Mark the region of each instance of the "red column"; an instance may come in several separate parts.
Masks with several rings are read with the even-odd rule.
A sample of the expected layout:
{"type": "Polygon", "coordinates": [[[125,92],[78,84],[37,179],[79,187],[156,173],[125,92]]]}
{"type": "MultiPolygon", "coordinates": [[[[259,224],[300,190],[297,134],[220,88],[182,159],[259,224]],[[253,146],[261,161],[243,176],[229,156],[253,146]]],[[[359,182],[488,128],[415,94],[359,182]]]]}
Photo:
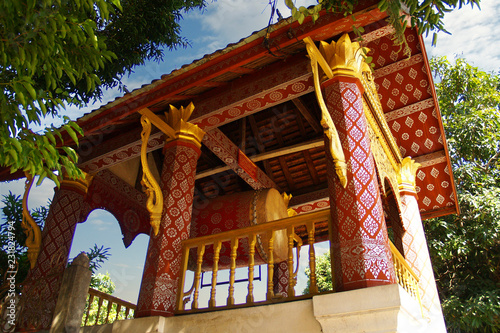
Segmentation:
{"type": "Polygon", "coordinates": [[[331,156],[327,152],[328,181],[332,219],[331,249],[336,288],[337,291],[357,289],[372,286],[395,283],[394,270],[392,262],[382,205],[373,157],[370,146],[367,124],[363,108],[362,95],[363,89],[360,82],[357,78],[342,76],[336,76],[322,84],[326,105],[338,132],[347,163],[347,186],[343,188],[336,174],[331,156]]]}
{"type": "Polygon", "coordinates": [[[23,331],[36,331],[50,328],[58,296],[63,274],[66,267],[76,224],[85,221],[84,200],[88,184],[79,184],[75,181],[63,181],[60,188],[56,190],[42,233],[42,240],[41,249],[35,267],[30,270],[24,283],[21,301],[22,309],[15,329],[23,331]]]}
{"type": "Polygon", "coordinates": [[[192,143],[181,139],[177,139],[167,143],[164,148],[164,161],[161,179],[161,186],[164,200],[164,204],[161,222],[158,234],[155,236],[152,230],[150,234],[150,239],[135,317],[158,316],[172,316],[174,312],[177,292],[177,285],[180,277],[181,241],[189,238],[196,169],[197,161],[201,152],[199,147],[192,143]]]}

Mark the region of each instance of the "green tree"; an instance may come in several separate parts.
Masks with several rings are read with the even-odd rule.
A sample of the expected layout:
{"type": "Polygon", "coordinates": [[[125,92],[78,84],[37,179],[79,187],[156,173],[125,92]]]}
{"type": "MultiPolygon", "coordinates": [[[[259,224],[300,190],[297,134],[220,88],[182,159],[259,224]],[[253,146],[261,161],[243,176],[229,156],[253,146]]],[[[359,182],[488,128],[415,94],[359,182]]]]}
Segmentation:
{"type": "MultiPolygon", "coordinates": [[[[316,275],[318,290],[319,292],[323,292],[332,290],[332,285],[331,264],[330,253],[329,251],[324,254],[316,257],[316,275]]],[[[304,295],[309,293],[310,284],[310,280],[308,280],[307,285],[303,292],[304,295]]],[[[308,278],[310,278],[310,268],[308,267],[305,269],[305,273],[308,278]]]]}
{"type": "Polygon", "coordinates": [[[183,9],[202,8],[205,4],[205,0],[121,0],[73,0],[3,0],[0,6],[0,166],[7,167],[13,172],[20,170],[39,176],[39,183],[47,176],[59,185],[58,175],[64,170],[70,177],[82,176],[80,169],[76,168],[77,156],[74,150],[65,146],[64,138],[78,142],[78,135],[83,133],[79,127],[65,118],[65,124],[59,128],[49,127],[38,133],[33,132],[33,125],[40,126],[46,117],[59,117],[66,104],[81,106],[100,97],[104,88],[117,86],[122,76],[130,72],[134,66],[142,64],[147,60],[161,60],[164,47],[174,48],[187,45],[187,41],[180,36],[179,20],[183,9]]]}
{"type": "Polygon", "coordinates": [[[500,135],[500,76],[490,73],[486,73],[470,65],[463,59],[457,59],[454,65],[444,57],[431,59],[431,66],[436,77],[436,90],[448,142],[461,210],[461,214],[424,221],[437,283],[449,332],[498,332],[500,328],[500,135]]]}

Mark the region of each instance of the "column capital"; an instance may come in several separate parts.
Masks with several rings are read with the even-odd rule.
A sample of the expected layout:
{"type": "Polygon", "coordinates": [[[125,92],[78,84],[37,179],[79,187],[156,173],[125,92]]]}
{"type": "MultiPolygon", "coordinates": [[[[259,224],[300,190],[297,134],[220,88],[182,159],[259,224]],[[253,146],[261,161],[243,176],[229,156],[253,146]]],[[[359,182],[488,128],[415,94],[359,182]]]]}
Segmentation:
{"type": "Polygon", "coordinates": [[[199,148],[201,148],[201,142],[205,134],[205,132],[196,125],[188,122],[194,109],[192,101],[186,108],[182,107],[179,109],[171,105],[169,112],[165,112],[166,122],[175,132],[175,136],[169,136],[166,141],[167,143],[174,140],[178,140],[178,139],[192,143],[199,148]]]}
{"type": "Polygon", "coordinates": [[[408,156],[402,160],[400,170],[397,176],[398,183],[400,192],[408,192],[412,194],[416,194],[416,173],[421,164],[415,162],[412,158],[408,156]]]}
{"type": "Polygon", "coordinates": [[[91,184],[93,179],[94,175],[88,174],[82,171],[83,172],[83,176],[79,178],[75,179],[70,179],[67,175],[63,175],[63,179],[61,182],[61,187],[67,188],[71,188],[76,190],[84,195],[86,195],[91,184]]]}
{"type": "Polygon", "coordinates": [[[319,50],[315,45],[313,41],[309,37],[304,40],[306,44],[309,55],[317,61],[323,71],[323,80],[330,79],[336,76],[342,76],[353,77],[361,79],[363,72],[371,72],[371,67],[365,62],[365,56],[369,49],[361,46],[358,42],[351,42],[348,34],[344,34],[337,42],[333,41],[330,44],[324,41],[320,41],[319,50]]]}

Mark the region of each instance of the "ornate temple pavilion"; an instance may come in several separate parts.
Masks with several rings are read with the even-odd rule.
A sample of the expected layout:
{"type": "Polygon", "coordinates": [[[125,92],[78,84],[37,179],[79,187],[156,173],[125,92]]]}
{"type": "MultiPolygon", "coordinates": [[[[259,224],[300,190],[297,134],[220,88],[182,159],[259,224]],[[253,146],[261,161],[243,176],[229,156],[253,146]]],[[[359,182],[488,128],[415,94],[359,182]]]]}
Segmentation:
{"type": "Polygon", "coordinates": [[[80,332],[238,332],[243,331],[316,332],[446,332],[421,220],[458,212],[456,193],[437,100],[422,37],[409,26],[405,32],[410,54],[393,42],[393,30],[373,1],[360,1],[352,18],[323,13],[315,23],[307,19],[303,24],[287,19],[180,68],[77,119],[85,134],[77,149],[80,157],[79,166],[87,175],[84,180],[64,180],[54,195],[37,254],[23,290],[22,310],[16,329],[20,331],[49,330],[55,318],[56,307],[76,225],[84,222],[91,211],[98,208],[111,212],[119,223],[126,248],[142,233],[151,236],[134,319],[121,320],[106,325],[82,328],[80,332]],[[329,240],[334,290],[319,293],[316,280],[314,244],[329,240]],[[298,265],[297,251],[301,247],[307,248],[307,264],[310,268],[309,294],[301,295],[295,288],[298,265]],[[234,301],[235,271],[242,268],[247,272],[244,302],[234,301]],[[262,265],[266,282],[263,300],[255,299],[254,279],[258,265],[262,265]],[[198,300],[201,272],[211,272],[209,302],[198,300]],[[361,39],[352,32],[353,26],[365,28],[361,39]],[[228,276],[226,284],[219,283],[223,272],[228,276]],[[372,60],[368,64],[364,52],[366,47],[372,60]],[[218,297],[223,288],[226,296],[218,297]]]}

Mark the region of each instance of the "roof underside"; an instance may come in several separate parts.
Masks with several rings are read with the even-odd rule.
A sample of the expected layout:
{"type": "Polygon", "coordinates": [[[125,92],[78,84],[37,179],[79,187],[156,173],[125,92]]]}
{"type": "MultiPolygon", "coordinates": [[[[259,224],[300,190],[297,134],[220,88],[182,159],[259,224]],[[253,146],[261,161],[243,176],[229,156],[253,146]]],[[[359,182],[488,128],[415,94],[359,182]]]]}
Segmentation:
{"type": "MultiPolygon", "coordinates": [[[[146,107],[159,115],[168,110],[169,103],[179,107],[193,101],[196,108],[191,120],[207,132],[197,169],[196,194],[202,198],[259,188],[236,173],[229,162],[213,152],[213,145],[237,147],[265,174],[256,182],[263,186],[274,183],[278,189],[294,195],[291,204],[304,212],[327,207],[327,173],[322,131],[319,125],[320,113],[314,94],[309,64],[302,39],[310,35],[313,40],[336,40],[344,33],[353,31],[351,19],[328,14],[322,16],[315,24],[307,21],[301,25],[284,21],[273,26],[267,49],[264,42],[265,29],[239,42],[193,63],[88,114],[78,120],[86,134],[80,145],[81,167],[88,172],[96,172],[138,158],[137,148],[140,143],[140,116],[137,111],[146,107]],[[217,139],[217,128],[228,138],[217,139]]],[[[417,188],[422,217],[427,218],[458,212],[455,189],[434,89],[422,40],[413,29],[407,29],[406,36],[412,52],[409,59],[392,40],[391,28],[386,25],[385,15],[369,4],[361,4],[356,15],[356,25],[366,27],[362,43],[371,50],[369,55],[373,57],[375,82],[388,124],[403,156],[410,156],[423,165],[417,173],[417,188]]],[[[163,134],[157,132],[152,135],[149,150],[161,170],[163,134]]],[[[140,190],[141,167],[128,182],[140,190]]]]}

